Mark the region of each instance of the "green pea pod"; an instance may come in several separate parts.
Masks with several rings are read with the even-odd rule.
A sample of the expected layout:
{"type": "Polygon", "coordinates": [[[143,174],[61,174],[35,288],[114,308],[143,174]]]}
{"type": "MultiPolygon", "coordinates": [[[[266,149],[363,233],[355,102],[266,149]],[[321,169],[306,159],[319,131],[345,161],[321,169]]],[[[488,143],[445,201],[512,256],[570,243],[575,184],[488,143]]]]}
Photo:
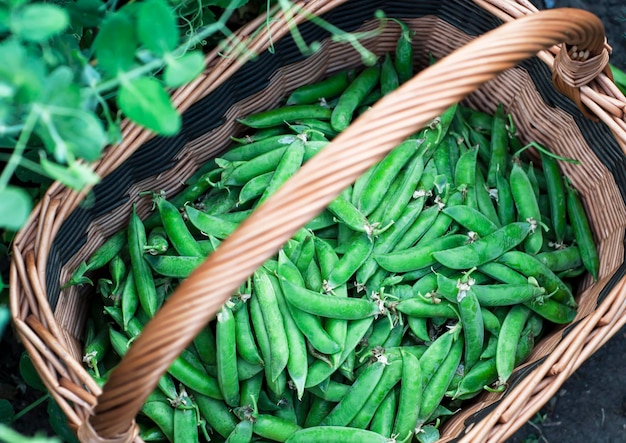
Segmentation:
{"type": "Polygon", "coordinates": [[[257,414],[254,419],[254,433],[260,437],[269,439],[269,440],[282,442],[286,441],[295,433],[301,429],[300,426],[288,420],[267,414],[257,414]]]}
{"type": "Polygon", "coordinates": [[[346,283],[364,263],[373,251],[374,244],[369,235],[364,232],[353,241],[344,255],[337,262],[328,277],[328,289],[332,290],[337,287],[346,283]]]}
{"type": "Polygon", "coordinates": [[[286,105],[311,104],[316,103],[323,99],[329,100],[338,96],[348,87],[350,81],[354,75],[353,70],[343,70],[318,82],[301,86],[294,90],[287,99],[286,105]]]}
{"type": "Polygon", "coordinates": [[[272,150],[246,161],[240,162],[235,162],[234,165],[224,169],[221,180],[218,186],[228,187],[235,186],[244,186],[247,182],[256,177],[266,173],[275,171],[275,170],[288,146],[282,146],[272,150]]]}
{"type": "Polygon", "coordinates": [[[305,387],[308,388],[315,386],[322,382],[335,372],[335,371],[348,357],[363,339],[373,323],[373,317],[369,317],[349,322],[347,327],[346,340],[343,346],[341,357],[334,366],[330,366],[325,362],[318,360],[311,364],[308,371],[305,387]]]}
{"type": "Polygon", "coordinates": [[[502,103],[500,103],[497,108],[492,120],[491,141],[491,152],[486,183],[490,187],[495,187],[497,183],[496,175],[499,170],[501,174],[506,174],[508,159],[508,140],[507,121],[502,103]]]}
{"type": "Polygon", "coordinates": [[[212,366],[216,365],[216,355],[217,351],[216,344],[216,339],[212,329],[209,327],[205,327],[197,334],[193,341],[194,348],[197,352],[198,356],[204,365],[212,366]]]}
{"type": "Polygon", "coordinates": [[[532,255],[538,253],[541,249],[543,241],[541,227],[537,224],[541,222],[541,214],[535,194],[527,174],[519,164],[514,161],[509,178],[511,191],[518,213],[518,219],[524,221],[528,221],[533,224],[533,229],[529,234],[527,239],[524,240],[524,247],[525,251],[532,255]]]}
{"type": "Polygon", "coordinates": [[[252,326],[250,321],[249,308],[249,304],[246,304],[234,312],[236,327],[236,344],[239,355],[250,364],[263,364],[263,361],[259,353],[252,331],[252,326]]]}
{"type": "Polygon", "coordinates": [[[157,256],[146,255],[145,260],[156,273],[162,276],[184,279],[188,277],[204,260],[204,257],[196,256],[191,257],[187,256],[159,255],[157,256]]]}
{"type": "Polygon", "coordinates": [[[396,44],[395,53],[395,66],[398,73],[398,78],[401,85],[413,77],[413,54],[412,39],[414,32],[409,28],[407,24],[401,21],[397,21],[401,29],[401,34],[396,44]]]}
{"type": "Polygon", "coordinates": [[[436,317],[453,319],[458,318],[458,314],[453,304],[445,300],[435,303],[418,298],[414,298],[410,299],[404,300],[393,306],[396,310],[409,316],[420,317],[436,317]]]}
{"type": "Polygon", "coordinates": [[[485,338],[483,333],[485,332],[481,306],[477,297],[473,290],[459,290],[457,298],[460,317],[463,328],[465,347],[464,365],[467,371],[478,361],[483,348],[485,338]]]}
{"type": "Polygon", "coordinates": [[[393,429],[393,435],[398,435],[397,439],[398,443],[407,443],[411,441],[416,427],[419,414],[419,407],[422,402],[423,380],[421,372],[421,367],[419,358],[404,350],[400,351],[402,355],[403,369],[397,411],[393,429]]]}
{"type": "Polygon", "coordinates": [[[509,182],[501,171],[496,171],[497,204],[497,212],[501,225],[506,225],[516,221],[516,210],[515,205],[511,191],[509,182]]]}
{"type": "Polygon", "coordinates": [[[549,268],[551,271],[555,272],[564,271],[582,266],[582,258],[578,246],[569,246],[569,247],[558,249],[548,252],[543,252],[536,255],[536,258],[549,268]]]}
{"type": "Polygon", "coordinates": [[[599,257],[592,231],[581,200],[577,190],[572,187],[568,180],[566,181],[567,197],[567,212],[574,231],[574,236],[581,255],[582,261],[585,267],[597,282],[599,272],[599,257]]]}
{"type": "Polygon", "coordinates": [[[270,171],[263,174],[257,176],[249,180],[240,190],[237,205],[242,205],[257,198],[261,196],[271,181],[275,171],[270,171]]]}
{"type": "Polygon", "coordinates": [[[217,378],[224,400],[229,406],[234,407],[239,405],[239,381],[235,374],[237,374],[236,328],[236,323],[231,309],[224,305],[221,310],[217,315],[216,332],[217,357],[216,361],[217,367],[217,378]]]}
{"type": "Polygon", "coordinates": [[[266,128],[281,125],[286,122],[291,123],[303,118],[331,119],[331,110],[327,107],[316,104],[303,104],[299,105],[287,106],[264,111],[238,119],[238,122],[246,126],[254,128],[266,128]]]}
{"type": "Polygon", "coordinates": [[[167,238],[167,234],[162,226],[158,226],[151,230],[148,236],[146,248],[146,252],[152,255],[156,255],[165,253],[169,248],[169,242],[167,238]]]}
{"type": "Polygon", "coordinates": [[[253,433],[253,425],[252,421],[248,420],[243,420],[238,423],[233,431],[226,440],[226,443],[249,443],[252,441],[253,433]]]}
{"type": "MultiPolygon", "coordinates": [[[[185,213],[187,218],[192,225],[206,235],[210,235],[222,240],[226,238],[238,227],[238,223],[225,220],[218,216],[208,214],[198,210],[191,206],[185,206],[185,213]]],[[[180,253],[180,255],[188,255],[184,254],[180,253]]]]}
{"type": "Polygon", "coordinates": [[[477,205],[480,212],[481,212],[495,224],[499,227],[501,226],[497,211],[494,205],[491,191],[488,187],[481,171],[477,169],[476,174],[476,184],[475,188],[477,205]]]}
{"type": "Polygon", "coordinates": [[[444,208],[442,212],[452,218],[457,223],[469,231],[475,232],[480,237],[486,236],[496,231],[499,226],[494,223],[480,211],[469,206],[463,205],[457,205],[444,208]]]}
{"type": "Polygon", "coordinates": [[[371,421],[376,411],[387,395],[396,385],[400,380],[402,376],[402,360],[395,360],[386,365],[380,379],[375,388],[362,405],[356,416],[352,420],[348,426],[364,429],[368,428],[371,421]]]}
{"type": "Polygon", "coordinates": [[[139,305],[139,299],[134,277],[134,272],[130,271],[122,289],[121,309],[123,318],[123,325],[119,325],[125,330],[126,330],[128,323],[134,316],[139,305]]]}
{"type": "Polygon", "coordinates": [[[146,237],[145,228],[141,220],[136,213],[134,206],[128,228],[128,238],[130,261],[140,304],[144,311],[151,317],[155,314],[158,308],[156,287],[148,263],[144,258],[143,252],[146,242],[146,237]]]}
{"type": "Polygon", "coordinates": [[[278,164],[267,187],[259,199],[257,204],[260,204],[277,191],[279,187],[287,181],[301,166],[303,161],[305,150],[305,143],[302,138],[298,137],[285,151],[278,164]]]}
{"type": "Polygon", "coordinates": [[[289,356],[287,337],[284,324],[283,315],[280,310],[277,303],[275,290],[266,271],[261,268],[255,272],[253,277],[254,285],[254,291],[253,295],[258,301],[263,317],[264,324],[267,332],[270,348],[270,372],[271,380],[275,381],[287,365],[289,356]]]}
{"type": "Polygon", "coordinates": [[[498,384],[505,385],[512,373],[515,365],[515,351],[525,324],[531,312],[525,305],[514,305],[505,318],[502,324],[497,346],[496,357],[496,367],[498,375],[498,384]]]}
{"type": "Polygon", "coordinates": [[[385,365],[380,362],[375,362],[367,367],[361,375],[356,379],[347,395],[342,399],[324,419],[320,424],[322,426],[347,426],[356,416],[364,402],[371,394],[382,377],[385,365]]]}
{"type": "Polygon", "coordinates": [[[459,247],[464,247],[468,240],[467,235],[459,234],[450,234],[434,240],[428,244],[423,246],[417,245],[411,248],[403,250],[395,251],[385,254],[376,254],[374,257],[381,267],[391,272],[407,272],[431,266],[437,262],[437,251],[444,252],[459,247]]]}
{"type": "MultiPolygon", "coordinates": [[[[195,410],[190,406],[179,406],[174,411],[174,434],[173,443],[180,443],[199,440],[198,430],[197,415],[195,410]]],[[[186,402],[190,404],[192,402],[186,394],[182,397],[183,405],[186,402]]]]}
{"type": "Polygon", "coordinates": [[[424,387],[418,420],[418,427],[426,423],[433,414],[443,399],[449,387],[461,361],[464,345],[463,334],[456,339],[449,352],[428,383],[424,387]]]}
{"type": "Polygon", "coordinates": [[[354,428],[341,426],[313,426],[315,427],[305,428],[294,433],[284,443],[307,443],[330,442],[355,443],[389,443],[389,439],[378,433],[368,430],[354,428]]]}
{"type": "Polygon", "coordinates": [[[234,430],[238,422],[235,416],[223,400],[216,399],[203,395],[196,391],[191,390],[190,393],[193,397],[203,418],[212,429],[224,438],[227,438],[234,430]]]}
{"type": "Polygon", "coordinates": [[[440,263],[445,266],[452,269],[470,269],[493,260],[522,243],[529,233],[531,228],[530,224],[526,222],[517,222],[505,226],[490,234],[469,244],[445,250],[442,250],[432,253],[433,257],[440,263]]]}
{"type": "Polygon", "coordinates": [[[369,430],[385,437],[391,438],[392,433],[397,410],[397,395],[395,389],[388,392],[388,393],[376,411],[369,426],[369,430]]]}
{"type": "Polygon", "coordinates": [[[472,398],[481,393],[487,387],[497,381],[498,376],[496,366],[496,361],[495,357],[478,361],[469,371],[465,373],[454,394],[452,399],[457,399],[464,400],[472,398]]]}
{"type": "Polygon", "coordinates": [[[255,142],[245,144],[232,148],[220,155],[220,158],[231,162],[242,161],[247,161],[278,148],[289,145],[295,141],[298,135],[293,134],[286,134],[282,133],[277,135],[271,136],[255,142]]]}
{"type": "Polygon", "coordinates": [[[293,306],[308,313],[326,318],[334,318],[348,320],[355,320],[370,316],[380,314],[379,307],[372,301],[362,298],[340,297],[314,292],[300,286],[295,285],[287,280],[283,280],[282,283],[286,300],[293,306]]]}
{"type": "Polygon", "coordinates": [[[356,205],[366,217],[375,210],[383,200],[391,185],[395,178],[404,166],[420,147],[420,141],[416,139],[408,139],[395,148],[379,162],[364,188],[356,205]]]}
{"type": "Polygon", "coordinates": [[[276,297],[276,301],[283,318],[285,331],[287,339],[288,351],[287,371],[296,389],[298,400],[301,401],[304,394],[304,387],[306,380],[308,367],[307,364],[307,350],[304,336],[298,327],[289,310],[278,279],[274,276],[268,274],[273,286],[276,297]]]}
{"type": "Polygon", "coordinates": [[[380,79],[381,89],[381,93],[385,95],[391,92],[399,87],[399,77],[390,54],[386,52],[384,60],[381,66],[380,79]]]}
{"type": "Polygon", "coordinates": [[[93,369],[97,377],[100,377],[98,365],[103,359],[110,347],[110,341],[107,329],[101,329],[96,335],[85,347],[83,351],[83,362],[93,369]]]}
{"type": "Polygon", "coordinates": [[[149,401],[144,404],[141,409],[142,413],[146,415],[152,422],[154,422],[167,438],[169,442],[174,440],[174,409],[166,399],[162,401],[149,401]]]}
{"type": "MultiPolygon", "coordinates": [[[[342,131],[348,127],[357,108],[378,83],[381,68],[377,65],[366,68],[353,80],[339,97],[337,104],[333,110],[330,119],[332,127],[337,131],[342,131]]],[[[305,117],[312,117],[311,114],[305,117]]]]}
{"type": "MultiPolygon", "coordinates": [[[[457,340],[461,329],[460,324],[445,332],[433,341],[428,347],[420,359],[422,379],[422,386],[424,390],[431,381],[434,376],[449,354],[454,344],[457,340]]],[[[422,416],[426,415],[420,412],[421,417],[422,416]]]]}
{"type": "Polygon", "coordinates": [[[552,300],[558,302],[575,309],[577,305],[570,288],[553,272],[538,259],[521,251],[508,251],[497,259],[498,262],[507,266],[527,277],[532,277],[536,279],[541,287],[544,287],[552,300]]]}

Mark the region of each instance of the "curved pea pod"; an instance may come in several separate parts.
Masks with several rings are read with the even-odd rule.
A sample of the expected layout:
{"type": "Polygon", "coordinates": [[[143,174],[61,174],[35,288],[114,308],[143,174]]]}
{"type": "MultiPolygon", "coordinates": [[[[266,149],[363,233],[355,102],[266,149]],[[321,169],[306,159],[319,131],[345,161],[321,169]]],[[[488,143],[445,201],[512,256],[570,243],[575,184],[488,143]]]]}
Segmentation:
{"type": "Polygon", "coordinates": [[[416,183],[419,183],[425,167],[423,155],[416,153],[408,162],[405,167],[396,178],[399,183],[397,190],[394,192],[389,192],[381,202],[380,207],[384,208],[381,219],[381,225],[386,226],[390,223],[395,223],[399,217],[403,215],[408,204],[410,204],[415,193],[416,187],[416,183]]]}
{"type": "Polygon", "coordinates": [[[467,235],[457,234],[451,234],[436,239],[423,246],[418,245],[408,249],[396,251],[385,254],[376,254],[374,257],[380,266],[384,269],[391,272],[407,272],[433,265],[437,262],[436,257],[437,251],[444,251],[467,243],[468,239],[467,235]]]}
{"type": "Polygon", "coordinates": [[[320,360],[313,362],[309,367],[305,387],[308,388],[315,386],[322,382],[335,372],[339,366],[343,364],[348,357],[355,349],[365,336],[370,329],[374,320],[373,316],[349,322],[347,327],[346,338],[341,353],[341,357],[331,366],[320,360]]]}
{"type": "Polygon", "coordinates": [[[119,231],[103,243],[89,258],[86,262],[80,264],[73,273],[70,279],[63,287],[85,283],[93,285],[93,281],[84,275],[88,271],[99,269],[107,265],[115,256],[119,254],[128,243],[128,234],[125,230],[119,231]]]}
{"type": "Polygon", "coordinates": [[[577,190],[572,187],[570,183],[566,180],[567,198],[567,212],[574,231],[574,237],[581,254],[582,261],[585,267],[596,281],[598,279],[599,271],[599,257],[592,231],[581,200],[577,190]]]}
{"type": "Polygon", "coordinates": [[[159,400],[148,401],[142,406],[141,410],[148,418],[154,422],[167,438],[169,441],[173,441],[174,437],[174,409],[167,399],[157,399],[159,400]]]}
{"type": "Polygon", "coordinates": [[[440,404],[446,393],[461,361],[464,345],[464,340],[461,334],[452,345],[450,350],[429,381],[424,387],[418,420],[418,427],[427,422],[440,404]]]}
{"type": "Polygon", "coordinates": [[[540,224],[541,220],[541,214],[536,196],[534,192],[532,184],[526,173],[518,163],[514,162],[511,170],[509,179],[511,191],[518,213],[518,220],[527,221],[533,224],[533,228],[524,242],[524,250],[530,254],[535,254],[540,251],[543,243],[543,238],[540,224]]]}
{"type": "Polygon", "coordinates": [[[204,257],[194,256],[157,255],[156,256],[147,255],[143,257],[153,270],[158,274],[163,276],[183,279],[188,277],[204,260],[204,257]]]}
{"type": "Polygon", "coordinates": [[[254,419],[254,425],[253,429],[255,434],[261,437],[276,441],[282,442],[286,441],[295,433],[302,428],[292,421],[268,414],[257,414],[254,419]]]}
{"type": "Polygon", "coordinates": [[[402,376],[402,359],[389,362],[385,367],[383,373],[375,388],[365,401],[355,417],[348,426],[364,429],[368,427],[376,411],[387,395],[396,385],[400,380],[402,376]]]}
{"type": "Polygon", "coordinates": [[[527,307],[547,320],[557,324],[565,324],[569,323],[575,319],[577,313],[577,309],[562,303],[560,303],[552,298],[547,298],[539,302],[540,301],[524,303],[527,307]]]}
{"type": "Polygon", "coordinates": [[[498,375],[498,384],[505,385],[512,373],[515,365],[515,352],[525,324],[531,312],[529,308],[523,305],[516,305],[511,308],[504,320],[501,327],[501,332],[498,338],[496,354],[496,367],[498,375]]]}
{"type": "Polygon", "coordinates": [[[347,394],[320,423],[321,426],[347,426],[356,416],[364,402],[371,394],[382,377],[385,366],[382,362],[377,361],[368,366],[359,376],[352,385],[351,389],[347,394]]]}
{"type": "Polygon", "coordinates": [[[562,243],[565,237],[567,220],[567,203],[565,187],[557,161],[550,155],[540,152],[541,159],[547,188],[547,192],[549,200],[549,207],[550,217],[557,243],[562,243]]]}
{"type": "Polygon", "coordinates": [[[331,442],[354,443],[389,443],[390,439],[378,433],[368,430],[360,429],[344,426],[315,426],[302,429],[296,432],[287,439],[284,443],[308,443],[331,442]]]}
{"type": "Polygon", "coordinates": [[[530,231],[530,224],[526,222],[517,222],[502,227],[490,234],[469,244],[445,250],[438,251],[432,253],[433,257],[440,263],[445,266],[452,269],[470,269],[493,260],[522,243],[530,231]]]}
{"type": "Polygon", "coordinates": [[[528,278],[509,267],[501,263],[495,262],[488,262],[477,267],[478,271],[502,283],[522,285],[528,283],[528,278]]]}
{"type": "Polygon", "coordinates": [[[278,134],[260,140],[234,147],[221,154],[219,158],[232,162],[243,161],[247,161],[278,148],[289,145],[295,141],[298,136],[294,134],[278,134]]]}
{"type": "Polygon", "coordinates": [[[271,181],[275,171],[270,171],[257,176],[249,180],[246,184],[241,187],[237,201],[237,205],[242,205],[261,196],[271,181]]]}
{"type": "Polygon", "coordinates": [[[305,152],[305,143],[303,139],[298,137],[285,151],[278,164],[271,179],[263,193],[259,199],[257,204],[260,204],[277,191],[279,187],[283,184],[301,167],[305,152]]]}
{"type": "Polygon", "coordinates": [[[376,166],[374,171],[367,182],[356,203],[356,207],[361,210],[362,213],[367,216],[375,210],[383,200],[391,185],[394,180],[404,166],[418,150],[420,146],[420,141],[415,139],[407,139],[385,156],[376,166]]]}
{"type": "Polygon", "coordinates": [[[237,371],[236,330],[236,323],[231,309],[224,305],[221,310],[217,315],[216,334],[217,354],[217,378],[225,402],[232,407],[238,406],[240,398],[239,391],[239,379],[235,375],[237,371]]]}
{"type": "Polygon", "coordinates": [[[248,420],[243,420],[237,424],[235,428],[231,433],[226,440],[226,443],[248,443],[252,441],[253,433],[253,425],[252,421],[248,420]]]}
{"type": "Polygon", "coordinates": [[[506,225],[515,222],[516,218],[516,210],[515,205],[511,191],[509,182],[506,178],[502,171],[496,171],[497,206],[496,209],[501,225],[506,225]]]}
{"type": "Polygon", "coordinates": [[[288,362],[289,352],[287,338],[284,323],[283,315],[280,311],[276,293],[269,276],[263,268],[259,268],[253,275],[254,289],[253,297],[257,299],[263,316],[263,320],[269,341],[270,361],[269,365],[271,381],[275,381],[286,367],[288,362]]]}
{"type": "Polygon", "coordinates": [[[374,244],[369,235],[363,232],[362,234],[355,238],[348,248],[345,253],[338,261],[335,265],[333,270],[329,274],[327,282],[329,291],[347,282],[351,278],[367,259],[373,251],[374,244]]]}
{"type": "Polygon", "coordinates": [[[472,398],[479,394],[487,387],[497,381],[498,376],[496,366],[496,361],[495,357],[478,361],[462,378],[453,396],[453,399],[457,399],[464,400],[472,398]]]}
{"type": "Polygon", "coordinates": [[[239,309],[234,312],[237,333],[235,341],[239,355],[246,361],[251,364],[264,364],[257,347],[252,330],[249,312],[249,306],[247,303],[239,309]]]}
{"type": "Polygon", "coordinates": [[[582,258],[578,246],[569,246],[569,247],[558,249],[548,252],[543,252],[536,255],[536,258],[554,272],[564,271],[577,268],[582,266],[582,258]]]}
{"type": "Polygon", "coordinates": [[[396,70],[398,74],[398,79],[401,84],[412,78],[413,74],[413,53],[412,38],[414,33],[407,25],[407,24],[401,21],[397,21],[401,29],[401,34],[396,44],[394,61],[396,70]]]}
{"type": "Polygon", "coordinates": [[[391,92],[399,87],[399,81],[398,74],[395,67],[392,59],[390,53],[386,53],[384,60],[381,66],[380,80],[381,86],[381,93],[385,95],[391,92]]]}
{"type": "Polygon", "coordinates": [[[169,248],[169,242],[167,239],[167,234],[162,226],[158,226],[151,230],[149,234],[147,239],[146,252],[153,255],[162,254],[166,252],[169,248]]]}
{"type": "Polygon", "coordinates": [[[329,204],[327,208],[336,218],[338,222],[343,223],[351,229],[357,232],[372,232],[372,228],[366,216],[358,209],[342,193],[329,204]]]}
{"type": "Polygon", "coordinates": [[[146,243],[146,237],[145,228],[141,220],[136,213],[134,206],[128,228],[128,236],[129,252],[131,265],[140,305],[150,317],[154,316],[158,308],[157,295],[156,287],[148,264],[144,258],[143,249],[146,243]]]}
{"type": "Polygon", "coordinates": [[[455,166],[454,184],[457,188],[464,196],[465,205],[475,209],[478,209],[476,198],[475,183],[476,185],[476,169],[478,154],[478,148],[472,148],[461,154],[455,166]]]}
{"type": "Polygon", "coordinates": [[[480,303],[474,291],[470,288],[469,290],[459,290],[457,298],[458,302],[458,308],[463,329],[463,333],[465,345],[465,351],[464,364],[467,371],[478,361],[484,345],[484,322],[480,303]]]}
{"type": "Polygon", "coordinates": [[[538,281],[539,285],[545,288],[548,294],[550,294],[550,299],[575,309],[577,304],[570,289],[559,277],[540,261],[534,257],[521,251],[508,251],[497,259],[498,262],[511,268],[527,277],[533,277],[538,281]]]}
{"type": "Polygon", "coordinates": [[[442,300],[437,303],[416,297],[411,299],[404,300],[394,305],[393,307],[396,311],[404,313],[405,315],[417,317],[435,317],[455,319],[459,317],[458,313],[453,304],[446,300],[442,300]]]}
{"type": "Polygon", "coordinates": [[[305,104],[299,105],[287,106],[264,111],[238,119],[238,122],[246,126],[254,128],[266,128],[284,124],[285,122],[290,123],[305,118],[330,119],[332,111],[327,107],[316,104],[305,104]]]}
{"type": "Polygon", "coordinates": [[[163,225],[165,231],[171,244],[179,255],[188,256],[203,256],[203,251],[189,230],[177,207],[172,203],[161,196],[155,196],[155,200],[163,225]]]}
{"type": "Polygon", "coordinates": [[[287,99],[286,105],[309,104],[313,104],[318,102],[323,99],[329,100],[338,96],[347,88],[354,75],[354,71],[350,70],[343,70],[318,82],[301,86],[294,90],[287,99]]]}
{"type": "Polygon", "coordinates": [[[442,212],[452,218],[457,223],[469,231],[475,232],[480,237],[484,237],[496,231],[499,226],[494,223],[480,211],[469,206],[463,205],[457,205],[444,208],[442,212]]]}
{"type": "Polygon", "coordinates": [[[376,411],[369,426],[369,430],[389,438],[391,437],[393,430],[393,426],[397,411],[397,399],[398,395],[396,389],[392,389],[386,396],[376,411]]]}
{"type": "Polygon", "coordinates": [[[174,410],[174,429],[173,442],[176,443],[180,442],[197,441],[199,440],[197,417],[196,411],[191,404],[191,400],[184,390],[182,394],[179,398],[182,404],[174,410]]]}
{"type": "Polygon", "coordinates": [[[419,407],[421,404],[423,387],[420,360],[411,353],[401,350],[403,367],[397,411],[393,429],[393,435],[398,435],[397,439],[398,443],[406,443],[411,441],[416,427],[419,414],[419,407]]]}
{"type": "Polygon", "coordinates": [[[357,108],[378,83],[380,72],[380,67],[376,65],[364,69],[348,86],[339,97],[337,104],[332,111],[330,118],[332,127],[337,131],[342,131],[348,127],[357,108]]]}
{"type": "Polygon", "coordinates": [[[192,225],[206,235],[211,235],[222,240],[229,236],[238,227],[238,223],[225,220],[220,217],[202,212],[189,205],[185,206],[185,211],[187,218],[192,225]]]}
{"type": "Polygon", "coordinates": [[[119,325],[126,331],[128,324],[135,314],[139,305],[139,301],[137,289],[135,283],[134,274],[131,270],[129,273],[122,289],[121,312],[122,310],[123,325],[119,325]]]}
{"type": "Polygon", "coordinates": [[[491,154],[488,168],[487,183],[489,187],[495,187],[497,183],[496,176],[498,171],[505,173],[508,161],[508,141],[507,122],[502,103],[500,103],[493,117],[491,135],[491,154]]]}
{"type": "Polygon", "coordinates": [[[315,292],[294,284],[287,280],[282,280],[282,284],[285,291],[285,298],[291,305],[305,312],[327,318],[332,318],[348,320],[356,320],[380,314],[380,309],[373,301],[363,298],[339,297],[315,292]]]}

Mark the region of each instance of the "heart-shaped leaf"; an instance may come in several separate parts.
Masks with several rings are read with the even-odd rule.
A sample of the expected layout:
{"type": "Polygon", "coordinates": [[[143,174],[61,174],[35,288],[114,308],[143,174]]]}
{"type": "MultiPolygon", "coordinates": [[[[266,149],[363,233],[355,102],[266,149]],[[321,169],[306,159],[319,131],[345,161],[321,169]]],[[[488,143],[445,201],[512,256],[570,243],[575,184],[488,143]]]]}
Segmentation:
{"type": "Polygon", "coordinates": [[[32,199],[24,189],[13,186],[8,186],[0,191],[0,228],[4,228],[13,231],[19,230],[27,220],[32,208],[32,199]]]}
{"type": "Polygon", "coordinates": [[[150,51],[159,56],[172,52],[177,46],[179,35],[176,23],[176,17],[165,1],[161,0],[148,0],[141,3],[137,20],[137,33],[141,44],[150,51]]]}
{"type": "Polygon", "coordinates": [[[180,116],[172,104],[169,96],[157,79],[146,77],[140,77],[131,80],[123,81],[121,84],[117,99],[118,105],[127,117],[139,124],[153,131],[163,135],[173,135],[179,131],[182,123],[180,116]]]}
{"type": "Polygon", "coordinates": [[[166,84],[171,87],[177,87],[190,82],[196,78],[204,69],[204,57],[201,51],[192,51],[194,52],[189,52],[178,58],[172,57],[165,57],[166,65],[163,78],[166,84]]]}
{"type": "Polygon", "coordinates": [[[23,40],[34,42],[41,42],[47,40],[65,30],[69,23],[69,16],[66,10],[56,5],[48,3],[32,3],[13,10],[10,23],[11,30],[23,40]]]}

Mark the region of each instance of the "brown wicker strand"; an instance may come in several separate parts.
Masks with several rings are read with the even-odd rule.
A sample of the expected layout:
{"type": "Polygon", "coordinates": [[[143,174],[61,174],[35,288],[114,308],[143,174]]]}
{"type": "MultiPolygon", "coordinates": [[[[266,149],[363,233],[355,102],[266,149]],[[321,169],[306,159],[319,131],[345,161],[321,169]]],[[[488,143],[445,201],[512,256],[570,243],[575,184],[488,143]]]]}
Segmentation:
{"type": "Polygon", "coordinates": [[[325,206],[347,185],[407,136],[415,132],[431,119],[502,71],[548,47],[563,41],[583,47],[596,47],[604,38],[602,23],[592,14],[583,11],[563,9],[548,11],[519,19],[480,37],[421,73],[398,90],[382,99],[371,111],[366,113],[324,150],[310,161],[286,184],[251,215],[230,238],[181,285],[133,344],[117,369],[112,373],[90,420],[97,433],[106,437],[122,435],[169,364],[213,316],[230,294],[289,238],[325,206]],[[130,385],[135,394],[132,401],[115,395],[129,390],[130,385]],[[146,349],[150,349],[149,370],[145,369],[146,349]],[[139,367],[145,370],[150,376],[138,376],[139,367]]]}

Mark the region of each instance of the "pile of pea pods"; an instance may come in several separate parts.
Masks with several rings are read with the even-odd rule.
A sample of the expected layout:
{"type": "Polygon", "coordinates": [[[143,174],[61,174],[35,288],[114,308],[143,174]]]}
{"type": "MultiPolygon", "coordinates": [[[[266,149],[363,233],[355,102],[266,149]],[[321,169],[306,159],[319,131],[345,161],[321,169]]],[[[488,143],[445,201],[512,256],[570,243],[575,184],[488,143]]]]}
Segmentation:
{"type": "MultiPolygon", "coordinates": [[[[500,106],[493,116],[457,104],[400,145],[369,170],[285,244],[276,257],[266,262],[227,302],[216,317],[170,367],[136,418],[144,441],[311,442],[436,442],[440,424],[484,390],[505,390],[515,367],[525,360],[547,327],[572,321],[577,313],[574,292],[578,278],[587,272],[597,278],[598,255],[580,197],[560,171],[559,161],[566,161],[538,145],[523,146],[517,138],[512,120],[500,106]]],[[[181,193],[170,198],[154,191],[155,213],[143,222],[133,210],[127,229],[115,235],[77,269],[69,284],[93,284],[101,295],[87,323],[84,360],[94,378],[101,383],[181,279],[185,278],[260,204],[368,106],[412,76],[411,32],[404,25],[395,53],[384,56],[375,66],[338,72],[319,82],[296,89],[282,107],[243,118],[248,135],[234,140],[232,148],[200,169],[181,193]]]]}

